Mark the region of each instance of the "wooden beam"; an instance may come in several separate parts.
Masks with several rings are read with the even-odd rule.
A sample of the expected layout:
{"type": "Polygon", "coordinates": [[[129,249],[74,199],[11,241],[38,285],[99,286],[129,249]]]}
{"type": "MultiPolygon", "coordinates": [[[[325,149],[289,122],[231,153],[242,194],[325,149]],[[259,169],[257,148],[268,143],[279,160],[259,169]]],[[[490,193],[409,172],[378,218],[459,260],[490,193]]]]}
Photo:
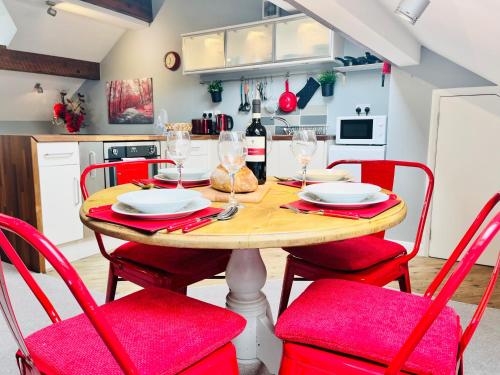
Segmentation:
{"type": "Polygon", "coordinates": [[[149,23],[153,22],[152,0],[81,0],[81,1],[96,5],[113,11],[133,17],[149,23]]]}
{"type": "Polygon", "coordinates": [[[20,51],[10,50],[4,46],[0,46],[0,70],[7,70],[32,73],[44,74],[92,80],[100,80],[100,64],[93,62],[60,57],[20,51]]]}

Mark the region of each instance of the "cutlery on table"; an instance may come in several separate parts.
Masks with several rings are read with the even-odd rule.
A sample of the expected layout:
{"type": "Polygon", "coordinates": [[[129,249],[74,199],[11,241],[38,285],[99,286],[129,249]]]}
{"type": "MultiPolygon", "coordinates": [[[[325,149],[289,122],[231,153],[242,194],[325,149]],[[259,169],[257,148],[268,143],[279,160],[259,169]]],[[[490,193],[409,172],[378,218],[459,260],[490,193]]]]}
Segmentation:
{"type": "Polygon", "coordinates": [[[228,207],[223,211],[217,213],[211,214],[196,218],[188,218],[186,219],[170,225],[166,228],[168,232],[172,232],[181,229],[187,225],[194,223],[196,223],[202,220],[209,219],[215,217],[219,215],[225,216],[232,208],[232,206],[231,206],[229,207],[228,207]]]}
{"type": "Polygon", "coordinates": [[[207,218],[197,221],[191,223],[184,226],[182,230],[183,233],[188,233],[196,229],[198,229],[207,225],[213,223],[217,221],[224,221],[232,219],[238,211],[238,207],[236,206],[231,206],[216,216],[207,218]]]}
{"type": "Polygon", "coordinates": [[[292,178],[288,177],[284,177],[274,176],[278,181],[285,182],[296,181],[292,178]]]}
{"type": "Polygon", "coordinates": [[[291,205],[284,205],[283,207],[291,210],[296,213],[303,214],[314,214],[323,216],[340,218],[353,219],[360,219],[359,215],[355,214],[344,214],[334,213],[320,209],[318,210],[310,210],[300,209],[291,205]]]}
{"type": "Polygon", "coordinates": [[[165,187],[158,186],[152,183],[144,183],[140,181],[136,180],[133,180],[131,183],[141,188],[142,189],[146,189],[144,190],[156,188],[157,189],[162,189],[165,187]]]}

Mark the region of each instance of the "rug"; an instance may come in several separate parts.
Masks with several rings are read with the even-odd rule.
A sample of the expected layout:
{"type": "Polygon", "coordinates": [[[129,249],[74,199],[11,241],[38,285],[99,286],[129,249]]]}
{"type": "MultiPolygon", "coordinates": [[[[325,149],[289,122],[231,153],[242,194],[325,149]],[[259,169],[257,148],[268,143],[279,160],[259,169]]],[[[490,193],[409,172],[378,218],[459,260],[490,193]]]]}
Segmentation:
{"type": "MultiPolygon", "coordinates": [[[[498,348],[500,344],[500,309],[487,309],[479,327],[468,348],[465,353],[465,373],[477,375],[500,374],[500,358],[498,354],[498,348]]],[[[29,335],[30,333],[50,324],[50,320],[35,298],[29,291],[23,281],[10,264],[3,263],[6,279],[12,302],[18,318],[19,323],[25,335],[29,335]]],[[[52,302],[63,319],[73,316],[81,312],[66,286],[61,280],[46,275],[34,274],[35,278],[52,302]]],[[[2,375],[19,374],[14,358],[17,347],[3,319],[0,318],[0,371],[2,375]]],[[[203,287],[189,288],[188,294],[193,297],[221,307],[225,306],[225,297],[228,292],[227,285],[216,285],[203,287]]],[[[276,316],[281,288],[281,280],[273,279],[267,282],[264,291],[270,302],[274,316],[276,316]]],[[[469,321],[475,309],[474,305],[451,301],[450,305],[454,307],[461,317],[463,322],[469,321]]],[[[267,370],[262,366],[241,366],[240,370],[242,375],[268,375],[267,370]]],[[[304,282],[296,282],[292,291],[291,300],[295,298],[307,287],[308,283],[304,282]]],[[[104,295],[100,293],[92,293],[98,304],[103,303],[104,295]]]]}

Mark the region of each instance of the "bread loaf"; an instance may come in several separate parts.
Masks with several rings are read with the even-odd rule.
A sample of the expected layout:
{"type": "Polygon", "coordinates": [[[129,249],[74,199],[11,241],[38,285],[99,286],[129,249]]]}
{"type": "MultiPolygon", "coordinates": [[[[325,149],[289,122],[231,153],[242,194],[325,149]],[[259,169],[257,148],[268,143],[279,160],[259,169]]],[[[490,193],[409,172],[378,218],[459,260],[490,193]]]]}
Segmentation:
{"type": "MultiPolygon", "coordinates": [[[[248,167],[244,166],[235,176],[235,193],[246,193],[255,191],[258,187],[258,181],[254,174],[248,167]]],[[[219,165],[212,174],[210,179],[212,188],[221,191],[226,192],[230,192],[231,188],[229,175],[226,169],[221,165],[219,165]]]]}

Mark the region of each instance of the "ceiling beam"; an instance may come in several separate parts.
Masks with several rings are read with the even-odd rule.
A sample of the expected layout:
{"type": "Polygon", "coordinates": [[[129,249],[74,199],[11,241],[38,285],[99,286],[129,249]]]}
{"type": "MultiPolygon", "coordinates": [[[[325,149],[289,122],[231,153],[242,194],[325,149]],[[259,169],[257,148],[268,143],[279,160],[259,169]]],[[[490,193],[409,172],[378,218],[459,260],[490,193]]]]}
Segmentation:
{"type": "Polygon", "coordinates": [[[21,51],[9,50],[4,46],[0,46],[0,70],[6,70],[33,73],[52,75],[92,80],[100,80],[100,64],[98,63],[47,55],[21,51]]]}
{"type": "Polygon", "coordinates": [[[420,55],[421,45],[417,39],[389,12],[378,1],[370,0],[331,0],[327,1],[307,0],[284,0],[298,9],[314,18],[323,24],[346,35],[346,36],[363,45],[394,64],[400,66],[416,65],[420,63],[420,55]]]}
{"type": "Polygon", "coordinates": [[[153,19],[152,0],[81,0],[81,1],[95,5],[104,8],[139,19],[146,22],[151,23],[153,19]]]}

